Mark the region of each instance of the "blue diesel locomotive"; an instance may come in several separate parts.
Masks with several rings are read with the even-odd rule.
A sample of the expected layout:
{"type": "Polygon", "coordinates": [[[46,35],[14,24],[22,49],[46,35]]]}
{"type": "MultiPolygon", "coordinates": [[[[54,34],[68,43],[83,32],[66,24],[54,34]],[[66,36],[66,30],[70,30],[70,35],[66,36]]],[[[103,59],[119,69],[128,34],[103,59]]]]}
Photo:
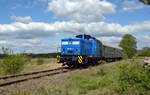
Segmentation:
{"type": "Polygon", "coordinates": [[[83,34],[82,35],[78,35],[74,38],[66,38],[61,40],[61,51],[60,55],[57,56],[57,61],[58,63],[62,63],[64,65],[68,65],[70,67],[78,66],[82,65],[95,64],[100,60],[107,60],[105,61],[112,60],[118,60],[122,59],[122,48],[120,48],[120,47],[108,44],[106,44],[89,35],[83,34]]]}

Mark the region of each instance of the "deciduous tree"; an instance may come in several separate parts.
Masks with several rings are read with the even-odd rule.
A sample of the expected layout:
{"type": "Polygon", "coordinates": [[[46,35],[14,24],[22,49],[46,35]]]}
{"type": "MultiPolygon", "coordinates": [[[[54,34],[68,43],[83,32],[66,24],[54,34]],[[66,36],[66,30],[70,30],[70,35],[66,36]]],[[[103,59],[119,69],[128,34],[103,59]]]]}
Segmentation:
{"type": "Polygon", "coordinates": [[[145,4],[150,5],[150,0],[138,0],[141,2],[145,4]]]}
{"type": "Polygon", "coordinates": [[[136,38],[129,34],[125,34],[122,39],[119,46],[123,48],[124,55],[125,54],[129,57],[127,58],[132,58],[136,53],[136,47],[137,49],[136,42],[137,44],[136,39],[136,38]]]}

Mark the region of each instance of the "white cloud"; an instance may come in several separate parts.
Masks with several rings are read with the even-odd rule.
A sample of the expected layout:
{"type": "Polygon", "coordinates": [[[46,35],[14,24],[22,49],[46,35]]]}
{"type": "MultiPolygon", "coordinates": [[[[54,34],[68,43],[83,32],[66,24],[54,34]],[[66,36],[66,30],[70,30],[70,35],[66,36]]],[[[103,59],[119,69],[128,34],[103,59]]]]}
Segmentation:
{"type": "Polygon", "coordinates": [[[71,20],[79,22],[98,22],[103,20],[106,18],[102,15],[105,14],[110,14],[115,13],[115,5],[109,2],[104,0],[105,1],[99,0],[51,0],[48,5],[49,5],[48,7],[48,11],[52,11],[54,14],[56,18],[62,19],[71,20]]]}
{"type": "Polygon", "coordinates": [[[0,44],[6,44],[8,42],[6,41],[0,41],[0,44]]]}
{"type": "Polygon", "coordinates": [[[124,34],[129,33],[137,37],[138,44],[138,48],[141,48],[149,44],[150,42],[149,37],[150,39],[150,35],[142,35],[145,37],[141,38],[136,34],[146,33],[150,33],[150,21],[145,21],[145,22],[133,24],[131,25],[122,26],[119,24],[111,23],[111,24],[103,22],[84,23],[70,22],[61,22],[49,23],[35,22],[31,22],[27,24],[23,23],[16,22],[11,24],[0,24],[0,46],[5,46],[10,47],[17,51],[21,51],[26,50],[29,52],[48,52],[54,52],[58,46],[59,44],[59,42],[54,42],[50,40],[47,40],[47,42],[44,41],[45,39],[50,38],[57,38],[59,41],[61,38],[60,36],[66,37],[70,37],[73,35],[81,34],[84,33],[89,34],[99,39],[107,42],[116,44],[117,42],[118,44],[121,39],[121,38],[124,34]]]}
{"type": "Polygon", "coordinates": [[[133,25],[126,25],[125,27],[125,31],[133,33],[138,33],[149,32],[150,34],[150,26],[149,28],[150,24],[150,21],[145,21],[141,23],[137,23],[133,25]]]}
{"type": "Polygon", "coordinates": [[[23,17],[11,16],[11,19],[16,22],[27,23],[32,22],[32,20],[31,16],[23,17]]]}
{"type": "Polygon", "coordinates": [[[85,33],[93,35],[97,37],[106,36],[121,36],[126,33],[130,33],[132,34],[136,33],[149,32],[150,30],[150,26],[149,28],[150,22],[150,21],[146,21],[142,23],[139,23],[131,25],[122,26],[119,24],[111,23],[111,24],[103,22],[86,23],[68,22],[63,22],[47,23],[37,22],[33,22],[26,24],[17,22],[10,24],[0,24],[0,37],[6,37],[7,39],[8,35],[10,38],[17,39],[26,39],[41,38],[50,37],[54,37],[58,35],[65,34],[71,35],[76,34],[85,33]],[[16,35],[13,35],[14,34],[16,35]]]}
{"type": "Polygon", "coordinates": [[[48,23],[36,22],[32,22],[27,24],[16,22],[17,23],[7,24],[0,24],[0,37],[8,37],[8,36],[14,39],[30,39],[40,37],[38,38],[51,37],[58,35],[65,34],[71,35],[74,34],[84,33],[90,34],[96,36],[118,36],[122,35],[127,32],[123,30],[125,28],[118,24],[109,24],[104,22],[86,23],[68,22],[57,22],[49,24],[48,23]],[[16,35],[13,35],[14,34],[16,35]]]}
{"type": "Polygon", "coordinates": [[[97,38],[103,42],[114,43],[115,44],[120,42],[121,41],[121,37],[112,36],[110,37],[104,36],[106,37],[103,37],[97,38]]]}
{"type": "Polygon", "coordinates": [[[124,5],[123,10],[124,11],[132,11],[137,9],[141,9],[146,7],[147,6],[142,3],[138,3],[134,1],[127,1],[127,0],[123,2],[123,7],[124,5]]]}
{"type": "Polygon", "coordinates": [[[137,47],[140,49],[144,47],[150,47],[150,34],[146,33],[148,34],[144,34],[136,37],[137,39],[137,47]]]}

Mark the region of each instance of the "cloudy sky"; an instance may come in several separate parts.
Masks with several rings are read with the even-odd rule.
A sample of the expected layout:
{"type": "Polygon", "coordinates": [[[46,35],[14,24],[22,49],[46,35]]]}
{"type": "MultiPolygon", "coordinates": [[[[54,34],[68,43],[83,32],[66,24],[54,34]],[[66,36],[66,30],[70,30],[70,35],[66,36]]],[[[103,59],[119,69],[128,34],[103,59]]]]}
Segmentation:
{"type": "Polygon", "coordinates": [[[103,41],[114,44],[118,44],[120,41],[123,35],[127,33],[131,34],[136,37],[137,41],[137,45],[138,49],[140,49],[146,46],[150,46],[150,7],[142,4],[137,0],[0,0],[0,47],[4,46],[13,49],[16,53],[25,51],[31,53],[44,53],[55,52],[57,47],[59,47],[61,39],[67,37],[72,37],[76,35],[76,34],[80,34],[84,33],[89,34],[103,41]]]}

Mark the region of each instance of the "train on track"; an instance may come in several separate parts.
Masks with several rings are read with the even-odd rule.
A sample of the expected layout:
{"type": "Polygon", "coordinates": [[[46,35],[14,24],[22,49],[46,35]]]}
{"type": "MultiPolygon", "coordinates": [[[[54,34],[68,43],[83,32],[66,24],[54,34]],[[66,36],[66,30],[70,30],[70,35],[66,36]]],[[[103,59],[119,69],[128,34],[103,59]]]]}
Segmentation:
{"type": "Polygon", "coordinates": [[[97,39],[96,38],[89,35],[83,34],[79,35],[76,35],[75,38],[65,38],[61,40],[61,51],[60,55],[57,55],[57,63],[62,63],[62,65],[68,65],[70,67],[80,66],[84,65],[95,64],[99,61],[102,60],[109,61],[113,61],[122,59],[123,54],[122,49],[121,47],[109,44],[107,44],[97,39]]]}

